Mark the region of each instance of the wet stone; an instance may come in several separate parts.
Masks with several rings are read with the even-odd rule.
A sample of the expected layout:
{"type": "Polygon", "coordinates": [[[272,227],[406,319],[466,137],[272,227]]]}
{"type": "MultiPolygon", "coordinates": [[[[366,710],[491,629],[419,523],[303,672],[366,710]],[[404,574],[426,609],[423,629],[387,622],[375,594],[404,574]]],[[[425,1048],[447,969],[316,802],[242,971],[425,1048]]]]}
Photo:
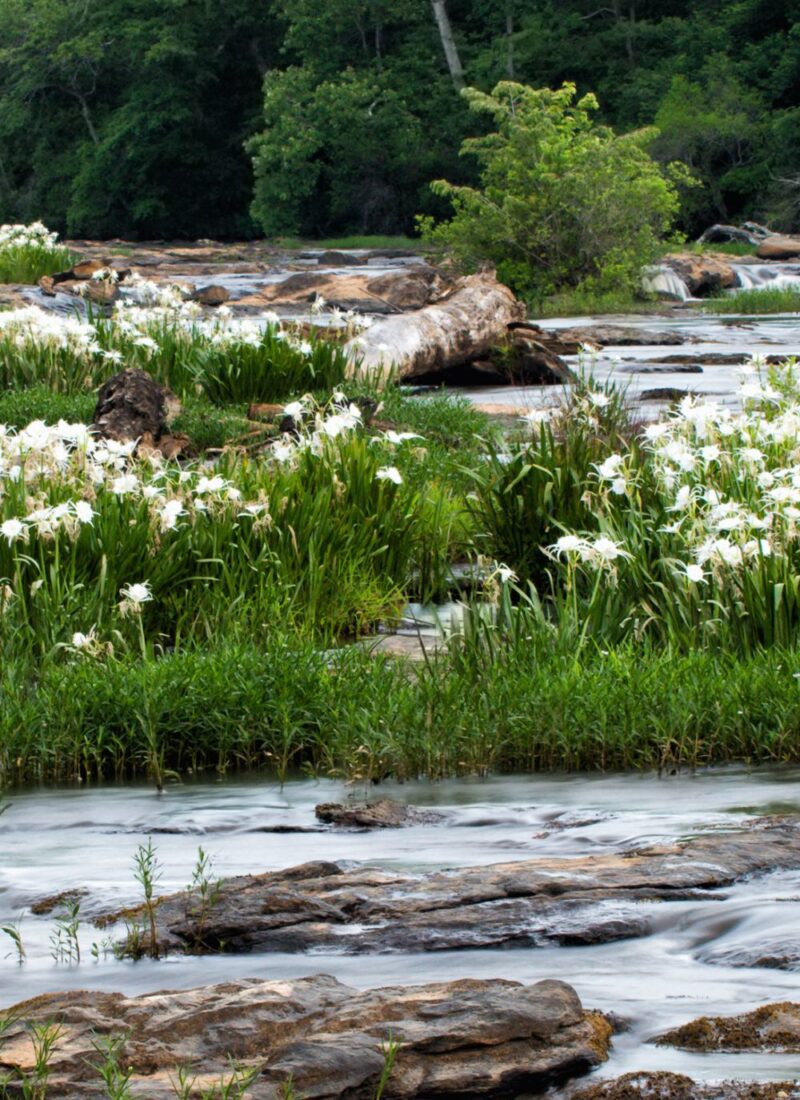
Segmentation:
{"type": "Polygon", "coordinates": [[[246,1094],[254,1100],[273,1100],[290,1078],[296,1095],[307,1100],[365,1100],[373,1096],[384,1067],[387,1040],[398,1044],[398,1071],[392,1074],[389,1095],[398,1100],[432,1097],[509,1097],[524,1092],[537,1092],[587,1073],[607,1058],[612,1028],[599,1013],[585,1012],[575,991],[564,982],[549,980],[530,985],[509,981],[458,981],[418,986],[358,991],[326,975],[290,981],[243,980],[184,991],[155,993],[138,997],[92,992],[49,994],[13,1007],[14,1023],[0,1035],[0,1070],[31,1072],[34,1054],[26,1025],[58,1020],[62,1031],[50,1062],[48,1095],[88,1100],[107,1096],[101,1078],[88,1069],[97,1059],[92,1045],[98,1035],[126,1035],[121,1064],[132,1067],[131,1094],[154,1100],[173,1098],[177,1067],[191,1067],[197,1091],[215,1088],[230,1071],[230,1058],[256,1075],[246,1094]]]}

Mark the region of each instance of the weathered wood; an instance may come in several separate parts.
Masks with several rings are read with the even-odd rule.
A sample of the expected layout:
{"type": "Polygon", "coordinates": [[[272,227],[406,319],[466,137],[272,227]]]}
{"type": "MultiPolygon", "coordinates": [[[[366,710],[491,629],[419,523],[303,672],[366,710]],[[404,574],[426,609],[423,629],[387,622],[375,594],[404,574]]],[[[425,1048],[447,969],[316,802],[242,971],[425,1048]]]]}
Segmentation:
{"type": "Polygon", "coordinates": [[[493,273],[481,273],[458,280],[452,293],[446,298],[416,311],[377,322],[365,332],[347,343],[346,349],[350,357],[352,374],[365,376],[378,375],[392,368],[401,379],[462,364],[486,354],[491,347],[507,339],[508,325],[523,318],[524,307],[508,288],[498,282],[493,273]]]}

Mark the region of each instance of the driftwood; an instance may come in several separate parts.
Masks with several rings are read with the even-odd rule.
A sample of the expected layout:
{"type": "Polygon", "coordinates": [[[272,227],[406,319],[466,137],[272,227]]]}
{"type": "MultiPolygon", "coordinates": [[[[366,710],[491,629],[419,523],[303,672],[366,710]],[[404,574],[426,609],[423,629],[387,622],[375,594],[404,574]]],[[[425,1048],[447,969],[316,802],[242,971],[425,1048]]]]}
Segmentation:
{"type": "Polygon", "coordinates": [[[368,376],[394,369],[398,378],[408,378],[446,369],[486,355],[493,346],[507,339],[509,324],[524,318],[524,308],[509,289],[498,282],[493,273],[483,273],[460,279],[447,298],[413,312],[379,321],[346,345],[353,373],[368,376]]]}

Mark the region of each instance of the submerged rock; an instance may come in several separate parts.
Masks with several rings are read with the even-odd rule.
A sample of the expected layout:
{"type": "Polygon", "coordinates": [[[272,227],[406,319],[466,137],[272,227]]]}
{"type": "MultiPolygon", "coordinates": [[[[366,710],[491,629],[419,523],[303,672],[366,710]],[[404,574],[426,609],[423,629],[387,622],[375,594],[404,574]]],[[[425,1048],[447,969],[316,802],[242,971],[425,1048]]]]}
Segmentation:
{"type": "Polygon", "coordinates": [[[320,804],[315,807],[315,813],[318,820],[324,823],[346,828],[367,829],[398,828],[417,824],[434,823],[442,821],[442,815],[428,811],[422,811],[414,807],[388,799],[382,799],[374,802],[347,804],[332,803],[320,804]]]}
{"type": "Polygon", "coordinates": [[[762,1006],[751,1012],[731,1017],[701,1017],[659,1036],[656,1041],[660,1044],[674,1046],[684,1050],[730,1052],[743,1051],[784,1052],[795,1053],[800,1052],[800,1003],[783,1002],[762,1006]]]}
{"type": "MultiPolygon", "coordinates": [[[[158,909],[158,951],[163,952],[198,949],[217,952],[277,951],[298,952],[314,949],[351,954],[393,951],[426,951],[523,945],[532,947],[555,943],[599,943],[649,934],[652,908],[641,903],[714,897],[712,892],[751,874],[800,867],[800,827],[783,819],[779,822],[732,833],[715,833],[633,852],[582,857],[569,860],[541,859],[420,874],[319,861],[282,871],[225,879],[213,906],[200,913],[192,896],[184,892],[160,898],[158,909]]],[[[103,925],[137,916],[126,912],[105,917],[103,925]]]]}
{"type": "Polygon", "coordinates": [[[97,1036],[126,1035],[120,1062],[133,1068],[130,1092],[156,1100],[173,1099],[177,1067],[190,1067],[198,1092],[231,1078],[230,1060],[257,1073],[246,1094],[254,1100],[273,1100],[290,1078],[296,1094],[308,1100],[372,1098],[385,1063],[386,1045],[390,1039],[398,1045],[396,1072],[392,1074],[387,1094],[398,1100],[428,1097],[509,1097],[522,1092],[542,1092],[548,1086],[585,1074],[607,1058],[611,1027],[600,1014],[585,1012],[575,991],[562,981],[543,981],[528,986],[508,981],[459,981],[418,986],[358,991],[324,975],[291,981],[242,980],[187,991],[154,993],[137,997],[91,992],[52,994],[13,1007],[11,1017],[16,1021],[0,1036],[0,1068],[31,1073],[34,1055],[26,1024],[58,1021],[62,1030],[50,1062],[49,1095],[86,1100],[107,1096],[99,1076],[89,1068],[99,1060],[93,1045],[97,1036]]]}

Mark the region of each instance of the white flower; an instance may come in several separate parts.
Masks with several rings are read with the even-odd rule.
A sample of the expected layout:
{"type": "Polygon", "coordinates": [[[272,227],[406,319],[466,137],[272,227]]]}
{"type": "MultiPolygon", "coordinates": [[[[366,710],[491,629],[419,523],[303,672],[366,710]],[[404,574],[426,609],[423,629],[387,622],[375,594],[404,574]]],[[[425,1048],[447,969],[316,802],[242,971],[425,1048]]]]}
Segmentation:
{"type": "Polygon", "coordinates": [[[683,565],[686,577],[691,583],[701,583],[705,581],[705,573],[700,565],[691,563],[683,565]]]}
{"type": "Polygon", "coordinates": [[[24,523],[17,519],[13,518],[4,522],[0,527],[0,535],[7,539],[9,545],[26,535],[26,528],[24,523]]]}
{"type": "Polygon", "coordinates": [[[305,412],[305,404],[301,401],[294,401],[285,406],[283,410],[284,414],[295,419],[301,419],[305,412]]]}
{"type": "Polygon", "coordinates": [[[111,492],[120,496],[125,495],[134,491],[139,487],[139,481],[135,474],[125,474],[113,480],[111,487],[111,492]]]}
{"type": "Polygon", "coordinates": [[[630,557],[629,553],[621,548],[621,545],[604,536],[600,536],[593,541],[587,548],[585,552],[589,560],[594,560],[604,564],[609,563],[623,557],[630,557]]]}
{"type": "Polygon", "coordinates": [[[76,632],[72,634],[71,644],[74,649],[84,649],[89,647],[93,641],[91,634],[85,634],[81,632],[76,632]]]}
{"type": "Polygon", "coordinates": [[[176,527],[178,518],[186,513],[182,503],[179,499],[172,499],[165,502],[159,513],[159,519],[162,530],[170,530],[176,527]]]}
{"type": "Polygon", "coordinates": [[[595,464],[600,479],[605,480],[611,480],[617,478],[619,474],[619,469],[624,460],[622,454],[612,454],[600,465],[595,464]]]}
{"type": "Polygon", "coordinates": [[[589,400],[595,407],[600,409],[608,407],[611,403],[611,397],[606,393],[599,391],[590,391],[587,396],[589,400]]]}
{"type": "Polygon", "coordinates": [[[548,548],[549,552],[560,555],[584,551],[589,544],[586,540],[576,535],[569,534],[560,537],[553,545],[548,548]]]}
{"type": "Polygon", "coordinates": [[[405,432],[401,432],[399,433],[391,429],[389,429],[384,432],[384,437],[388,443],[396,445],[408,440],[417,439],[422,439],[423,437],[417,433],[405,432]]]}
{"type": "Polygon", "coordinates": [[[517,581],[518,579],[517,575],[507,564],[498,564],[492,576],[500,579],[501,583],[505,584],[511,581],[517,581]]]}
{"type": "Polygon", "coordinates": [[[120,589],[120,594],[124,599],[135,605],[140,605],[153,599],[149,582],[142,582],[127,585],[120,589]]]}
{"type": "Polygon", "coordinates": [[[385,480],[390,481],[397,485],[403,484],[403,479],[399,471],[395,466],[381,468],[375,473],[376,480],[385,480]]]}
{"type": "Polygon", "coordinates": [[[76,518],[83,524],[91,524],[95,514],[89,502],[84,500],[80,500],[74,503],[74,510],[76,518]]]}

